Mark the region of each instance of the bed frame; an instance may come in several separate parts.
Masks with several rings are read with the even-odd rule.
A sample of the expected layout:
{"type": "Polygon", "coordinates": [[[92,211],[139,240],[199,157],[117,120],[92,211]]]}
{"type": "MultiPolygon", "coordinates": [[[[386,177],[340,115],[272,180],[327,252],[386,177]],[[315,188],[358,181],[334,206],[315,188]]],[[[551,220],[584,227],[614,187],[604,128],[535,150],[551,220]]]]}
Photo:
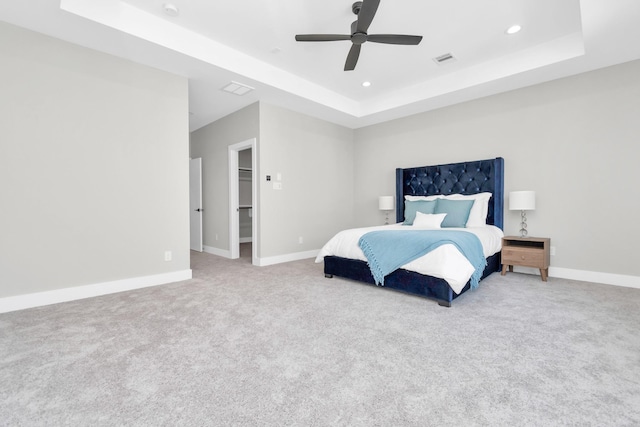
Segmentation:
{"type": "MultiPolygon", "coordinates": [[[[442,194],[473,194],[490,191],[493,195],[489,202],[489,209],[487,223],[503,229],[504,183],[504,159],[499,157],[494,159],[430,166],[401,169],[396,169],[396,213],[397,223],[404,220],[404,195],[424,196],[442,194]]],[[[385,277],[384,288],[391,289],[436,300],[440,306],[450,307],[452,301],[471,288],[469,281],[460,293],[456,294],[444,279],[428,276],[402,269],[398,269],[385,277]]],[[[376,285],[375,281],[366,262],[334,256],[327,256],[324,260],[324,268],[325,278],[336,276],[376,285]]],[[[488,258],[481,280],[492,273],[500,270],[500,252],[488,258]]]]}

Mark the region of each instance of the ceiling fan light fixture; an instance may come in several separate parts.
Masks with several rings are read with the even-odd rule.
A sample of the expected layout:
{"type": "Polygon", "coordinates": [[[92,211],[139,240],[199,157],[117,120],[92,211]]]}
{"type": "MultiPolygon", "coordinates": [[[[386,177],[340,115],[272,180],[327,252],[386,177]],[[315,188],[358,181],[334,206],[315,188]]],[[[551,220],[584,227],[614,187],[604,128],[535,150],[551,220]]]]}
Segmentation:
{"type": "Polygon", "coordinates": [[[364,81],[363,83],[362,81],[362,86],[365,87],[369,87],[371,86],[371,82],[369,81],[364,81]]]}
{"type": "Polygon", "coordinates": [[[522,27],[521,26],[516,24],[517,25],[513,25],[506,30],[505,33],[508,35],[513,35],[521,31],[522,27]]]}

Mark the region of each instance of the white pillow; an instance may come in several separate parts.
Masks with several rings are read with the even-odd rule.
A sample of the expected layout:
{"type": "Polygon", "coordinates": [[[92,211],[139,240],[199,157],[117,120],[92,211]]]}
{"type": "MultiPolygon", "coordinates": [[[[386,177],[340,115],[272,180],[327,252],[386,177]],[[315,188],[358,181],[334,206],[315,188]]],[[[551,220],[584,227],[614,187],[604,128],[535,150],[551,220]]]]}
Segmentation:
{"type": "Polygon", "coordinates": [[[412,201],[422,200],[431,201],[440,198],[444,198],[449,196],[440,195],[424,196],[416,196],[406,195],[404,196],[405,200],[412,201]]]}
{"type": "Polygon", "coordinates": [[[405,196],[405,200],[413,201],[418,200],[435,200],[439,198],[443,198],[453,200],[474,200],[474,203],[470,211],[468,221],[467,219],[466,227],[476,227],[485,226],[488,214],[488,202],[492,195],[490,192],[485,192],[469,195],[455,194],[444,196],[446,195],[420,196],[411,196],[409,195],[405,196]]]}
{"type": "Polygon", "coordinates": [[[418,211],[412,225],[416,227],[437,229],[441,228],[441,224],[446,216],[446,213],[436,214],[426,214],[418,211]]]}

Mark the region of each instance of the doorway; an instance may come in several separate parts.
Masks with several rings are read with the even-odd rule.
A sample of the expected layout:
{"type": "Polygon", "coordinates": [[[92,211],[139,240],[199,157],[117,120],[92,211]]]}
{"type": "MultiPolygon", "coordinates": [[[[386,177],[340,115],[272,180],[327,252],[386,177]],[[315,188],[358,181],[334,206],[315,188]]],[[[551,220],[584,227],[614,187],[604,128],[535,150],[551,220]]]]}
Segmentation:
{"type": "Polygon", "coordinates": [[[250,252],[252,265],[258,265],[257,250],[258,244],[257,221],[258,210],[257,197],[256,138],[249,140],[229,146],[229,213],[230,259],[238,259],[241,253],[240,249],[241,241],[244,247],[251,245],[250,250],[243,248],[243,253],[250,252]]]}
{"type": "Polygon", "coordinates": [[[242,150],[238,151],[239,161],[239,189],[239,208],[238,212],[239,218],[239,242],[240,246],[239,257],[252,263],[252,241],[253,236],[252,231],[253,227],[252,220],[253,215],[252,188],[253,177],[252,158],[252,148],[242,150]]]}

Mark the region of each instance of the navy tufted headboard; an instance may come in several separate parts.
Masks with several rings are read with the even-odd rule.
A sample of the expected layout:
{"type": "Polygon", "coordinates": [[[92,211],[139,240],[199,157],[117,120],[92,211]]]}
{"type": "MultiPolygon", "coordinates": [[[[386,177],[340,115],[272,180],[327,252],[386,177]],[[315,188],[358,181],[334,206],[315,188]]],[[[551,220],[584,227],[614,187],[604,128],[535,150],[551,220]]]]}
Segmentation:
{"type": "Polygon", "coordinates": [[[404,195],[410,195],[419,196],[459,194],[473,194],[490,191],[493,195],[489,202],[489,208],[487,223],[503,229],[504,183],[504,159],[499,157],[492,159],[404,169],[400,168],[396,169],[396,212],[397,222],[404,221],[404,195]]]}

